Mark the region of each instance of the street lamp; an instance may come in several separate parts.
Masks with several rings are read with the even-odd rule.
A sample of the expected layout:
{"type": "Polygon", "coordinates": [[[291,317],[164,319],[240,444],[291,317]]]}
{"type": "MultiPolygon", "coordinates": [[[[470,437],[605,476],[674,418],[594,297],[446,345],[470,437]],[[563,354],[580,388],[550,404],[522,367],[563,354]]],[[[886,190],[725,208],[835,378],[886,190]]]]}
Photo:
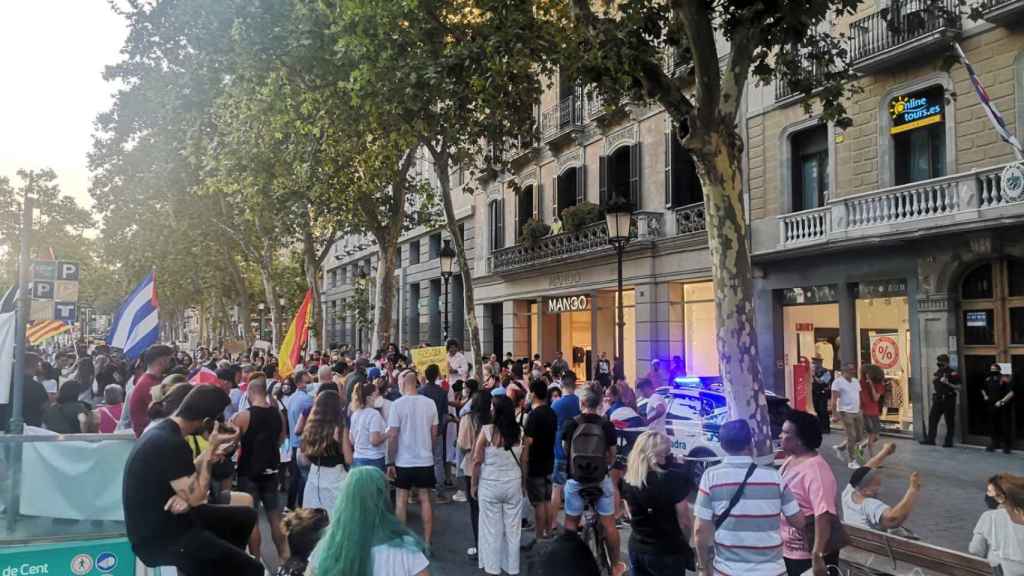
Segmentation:
{"type": "Polygon", "coordinates": [[[445,343],[449,338],[449,315],[448,310],[449,288],[449,280],[453,273],[453,269],[455,258],[455,253],[450,245],[450,241],[446,240],[439,254],[441,273],[444,283],[444,319],[443,330],[445,343]]]}
{"type": "MultiPolygon", "coordinates": [[[[360,352],[363,348],[363,333],[364,327],[358,317],[357,317],[353,320],[356,325],[358,349],[360,352]]],[[[357,275],[359,284],[365,287],[368,277],[368,273],[365,267],[360,267],[359,271],[357,275]]],[[[367,297],[369,296],[369,292],[367,290],[367,297]]]]}
{"type": "Polygon", "coordinates": [[[259,323],[258,338],[263,341],[264,338],[264,318],[265,304],[261,301],[257,306],[259,313],[259,323]]]}
{"type": "Polygon", "coordinates": [[[623,258],[624,250],[630,239],[630,230],[632,218],[632,206],[620,197],[616,197],[606,206],[606,218],[608,237],[608,242],[615,248],[617,257],[617,314],[618,318],[617,347],[617,353],[621,363],[624,367],[624,328],[623,277],[623,258]]]}

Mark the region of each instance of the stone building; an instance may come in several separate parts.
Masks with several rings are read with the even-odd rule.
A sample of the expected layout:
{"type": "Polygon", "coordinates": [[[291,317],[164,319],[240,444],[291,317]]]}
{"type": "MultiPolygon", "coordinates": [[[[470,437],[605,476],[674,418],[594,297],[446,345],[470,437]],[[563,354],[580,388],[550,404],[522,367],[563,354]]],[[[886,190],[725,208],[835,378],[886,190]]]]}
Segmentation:
{"type": "MultiPolygon", "coordinates": [[[[1024,259],[1020,232],[1024,207],[1020,190],[1006,187],[1001,175],[1015,155],[994,131],[962,65],[943,71],[941,61],[956,38],[1015,135],[1024,122],[1024,33],[1011,25],[1024,19],[1024,2],[1004,0],[989,3],[984,21],[954,15],[957,0],[934,1],[866,2],[856,15],[838,26],[850,36],[850,56],[864,90],[847,104],[854,126],[844,131],[804,112],[800,97],[781,85],[748,88],[745,130],[748,189],[762,365],[774,388],[800,406],[809,406],[802,364],[817,353],[830,368],[849,362],[882,364],[889,378],[883,421],[888,428],[922,435],[930,404],[936,355],[948,352],[964,376],[964,391],[960,394],[957,439],[978,444],[988,430],[979,387],[992,361],[1010,364],[1016,374],[1024,374],[1024,259]]],[[[1024,424],[1024,403],[1017,403],[1017,421],[1024,424]]]]}

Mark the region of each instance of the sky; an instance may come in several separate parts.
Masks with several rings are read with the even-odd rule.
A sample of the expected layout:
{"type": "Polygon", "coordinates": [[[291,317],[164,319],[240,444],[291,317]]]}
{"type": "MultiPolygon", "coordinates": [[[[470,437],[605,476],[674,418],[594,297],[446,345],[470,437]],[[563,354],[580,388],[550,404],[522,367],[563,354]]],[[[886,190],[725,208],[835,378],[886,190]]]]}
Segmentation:
{"type": "Polygon", "coordinates": [[[16,171],[20,168],[32,169],[51,168],[56,171],[62,191],[76,199],[81,206],[90,207],[87,155],[91,148],[95,116],[109,108],[116,87],[103,81],[102,74],[105,66],[119,60],[119,51],[127,35],[126,21],[112,11],[107,0],[0,0],[0,156],[0,176],[7,176],[17,185],[16,171]]]}

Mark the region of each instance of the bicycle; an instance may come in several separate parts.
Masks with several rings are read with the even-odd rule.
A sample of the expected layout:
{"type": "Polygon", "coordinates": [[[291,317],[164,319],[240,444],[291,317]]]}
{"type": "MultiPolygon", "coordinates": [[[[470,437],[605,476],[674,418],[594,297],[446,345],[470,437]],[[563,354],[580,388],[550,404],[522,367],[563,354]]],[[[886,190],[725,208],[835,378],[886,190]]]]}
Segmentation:
{"type": "Polygon", "coordinates": [[[585,504],[583,514],[580,520],[579,535],[590,551],[596,562],[602,576],[612,576],[611,560],[608,551],[608,545],[604,527],[596,508],[597,502],[602,496],[602,486],[594,484],[583,487],[580,492],[585,504]]]}

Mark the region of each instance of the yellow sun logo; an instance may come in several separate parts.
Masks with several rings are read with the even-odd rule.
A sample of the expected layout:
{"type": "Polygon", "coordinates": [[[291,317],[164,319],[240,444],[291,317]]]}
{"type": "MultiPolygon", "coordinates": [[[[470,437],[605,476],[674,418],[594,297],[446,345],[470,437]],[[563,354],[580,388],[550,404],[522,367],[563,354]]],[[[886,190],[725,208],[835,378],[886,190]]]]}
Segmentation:
{"type": "Polygon", "coordinates": [[[894,119],[904,112],[908,101],[907,97],[903,96],[893,99],[890,104],[890,114],[894,119]]]}

